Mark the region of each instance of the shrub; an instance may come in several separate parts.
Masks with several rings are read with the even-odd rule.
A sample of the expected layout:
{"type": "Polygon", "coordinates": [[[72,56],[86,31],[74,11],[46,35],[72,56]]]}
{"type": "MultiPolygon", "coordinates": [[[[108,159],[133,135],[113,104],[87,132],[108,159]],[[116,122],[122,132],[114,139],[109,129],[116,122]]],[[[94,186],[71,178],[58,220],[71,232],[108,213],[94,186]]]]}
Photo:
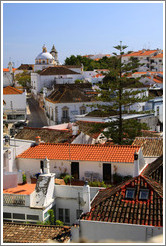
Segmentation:
{"type": "Polygon", "coordinates": [[[101,181],[90,181],[88,182],[89,186],[94,187],[107,187],[107,185],[103,182],[105,181],[99,182],[101,181]]]}
{"type": "Polygon", "coordinates": [[[68,184],[71,179],[72,181],[73,177],[72,176],[67,174],[63,179],[64,179],[65,184],[68,184]]]}
{"type": "Polygon", "coordinates": [[[69,175],[65,172],[60,174],[60,179],[62,179],[67,175],[69,175]]]}
{"type": "Polygon", "coordinates": [[[51,208],[48,212],[50,216],[49,217],[49,221],[52,226],[54,223],[55,216],[54,215],[54,210],[52,209],[51,208]]]}
{"type": "Polygon", "coordinates": [[[26,182],[26,175],[24,174],[22,175],[23,183],[24,185],[26,182]]]}
{"type": "Polygon", "coordinates": [[[63,226],[64,224],[65,223],[59,220],[56,220],[56,225],[63,226]]]}

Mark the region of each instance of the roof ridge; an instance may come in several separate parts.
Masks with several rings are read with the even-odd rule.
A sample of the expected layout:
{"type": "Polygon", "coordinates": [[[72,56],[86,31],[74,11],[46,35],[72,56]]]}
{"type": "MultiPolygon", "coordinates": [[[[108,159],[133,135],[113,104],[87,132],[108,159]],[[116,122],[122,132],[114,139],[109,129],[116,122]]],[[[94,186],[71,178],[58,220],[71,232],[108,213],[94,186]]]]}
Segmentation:
{"type": "Polygon", "coordinates": [[[150,178],[141,174],[139,176],[143,178],[154,191],[157,192],[158,195],[162,198],[163,198],[163,194],[162,196],[158,190],[158,186],[157,188],[155,185],[156,184],[161,187],[162,190],[162,185],[161,185],[157,182],[150,178]],[[156,183],[154,185],[154,186],[151,184],[156,183]]]}

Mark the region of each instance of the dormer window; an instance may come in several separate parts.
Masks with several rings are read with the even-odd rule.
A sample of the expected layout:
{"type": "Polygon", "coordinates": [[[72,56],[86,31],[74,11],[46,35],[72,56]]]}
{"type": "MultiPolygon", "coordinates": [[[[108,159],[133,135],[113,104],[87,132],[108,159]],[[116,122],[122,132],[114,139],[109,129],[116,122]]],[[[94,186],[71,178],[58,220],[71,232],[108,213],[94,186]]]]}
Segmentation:
{"type": "Polygon", "coordinates": [[[149,190],[140,190],[139,197],[140,200],[148,200],[149,194],[149,190]]]}
{"type": "Polygon", "coordinates": [[[125,198],[128,199],[134,199],[135,191],[135,189],[129,188],[127,189],[126,190],[125,198]]]}

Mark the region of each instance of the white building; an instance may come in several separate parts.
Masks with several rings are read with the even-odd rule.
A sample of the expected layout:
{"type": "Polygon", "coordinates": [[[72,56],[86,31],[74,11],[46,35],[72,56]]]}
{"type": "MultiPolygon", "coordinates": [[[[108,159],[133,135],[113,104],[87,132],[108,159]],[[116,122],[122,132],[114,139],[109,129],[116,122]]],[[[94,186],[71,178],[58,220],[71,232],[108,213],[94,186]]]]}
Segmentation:
{"type": "Polygon", "coordinates": [[[163,234],[163,205],[162,185],[156,183],[156,181],[142,175],[139,175],[113,188],[112,187],[98,192],[91,204],[91,208],[88,213],[82,214],[80,221],[80,227],[72,227],[73,240],[77,241],[79,237],[84,238],[90,241],[99,243],[106,242],[116,241],[117,243],[132,242],[138,243],[145,242],[154,237],[163,234]]]}
{"type": "Polygon", "coordinates": [[[42,143],[31,148],[25,151],[21,154],[17,156],[17,166],[18,170],[27,171],[32,175],[39,173],[42,168],[43,170],[43,162],[46,155],[50,162],[50,172],[55,173],[57,178],[63,173],[67,173],[71,175],[76,179],[85,180],[98,180],[108,182],[113,182],[113,175],[116,169],[117,174],[124,176],[130,175],[134,176],[134,172],[139,173],[145,164],[141,149],[137,146],[115,146],[93,145],[71,144],[46,144],[42,143]],[[134,161],[134,154],[137,150],[138,154],[138,162],[134,161]]]}
{"type": "Polygon", "coordinates": [[[4,106],[3,107],[4,113],[7,117],[6,121],[9,122],[13,122],[21,120],[26,120],[27,109],[26,100],[26,91],[22,91],[10,86],[3,88],[3,99],[5,102],[4,106]]]}
{"type": "Polygon", "coordinates": [[[11,61],[10,63],[9,61],[8,68],[4,68],[3,71],[3,87],[12,86],[14,85],[14,73],[16,69],[11,66],[13,66],[11,61]]]}
{"type": "MultiPolygon", "coordinates": [[[[83,89],[75,85],[69,85],[59,86],[57,85],[49,96],[44,98],[44,102],[46,115],[48,119],[48,125],[52,125],[69,122],[74,122],[75,120],[75,116],[79,114],[80,115],[85,115],[85,114],[94,110],[96,101],[93,101],[93,98],[89,97],[85,95],[83,89]]],[[[103,102],[98,102],[99,105],[103,102]]]]}
{"type": "Polygon", "coordinates": [[[161,59],[162,54],[162,50],[157,49],[155,50],[150,50],[142,49],[144,50],[135,51],[137,52],[132,52],[128,54],[124,54],[122,57],[122,62],[124,63],[128,63],[131,57],[136,59],[140,62],[139,63],[145,64],[141,66],[137,69],[138,72],[147,71],[162,71],[161,67],[162,65],[162,57],[161,59]],[[155,56],[156,58],[156,59],[154,58],[155,56]],[[159,59],[160,61],[157,60],[159,59]],[[157,61],[159,62],[156,62],[157,61]]]}
{"type": "Polygon", "coordinates": [[[44,86],[49,88],[56,84],[74,84],[76,79],[83,79],[83,77],[81,73],[78,73],[65,67],[66,66],[52,66],[54,67],[49,67],[45,69],[38,73],[31,73],[31,82],[32,90],[31,90],[34,95],[37,95],[37,93],[41,92],[44,86]]]}

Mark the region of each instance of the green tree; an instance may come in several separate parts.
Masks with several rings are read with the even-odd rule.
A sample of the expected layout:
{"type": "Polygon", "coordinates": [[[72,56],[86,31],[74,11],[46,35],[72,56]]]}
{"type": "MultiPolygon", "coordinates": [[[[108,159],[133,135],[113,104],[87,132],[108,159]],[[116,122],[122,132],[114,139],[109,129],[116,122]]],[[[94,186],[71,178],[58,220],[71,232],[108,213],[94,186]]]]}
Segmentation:
{"type": "Polygon", "coordinates": [[[131,121],[131,120],[126,123],[122,118],[123,111],[125,107],[128,107],[134,103],[147,101],[149,99],[145,96],[139,97],[138,94],[144,92],[144,85],[140,82],[140,78],[137,79],[129,77],[129,74],[135,72],[140,65],[136,59],[131,59],[127,64],[122,62],[122,55],[124,54],[124,50],[128,47],[122,45],[122,42],[120,42],[120,45],[113,47],[121,53],[119,54],[114,53],[115,57],[114,65],[109,68],[110,72],[103,78],[103,83],[98,85],[100,89],[99,91],[100,93],[97,99],[104,102],[108,104],[98,107],[106,112],[113,110],[117,111],[116,120],[110,123],[109,132],[108,130],[107,135],[113,139],[114,143],[122,144],[129,143],[129,139],[140,134],[141,129],[147,129],[146,125],[140,123],[136,121],[131,121]],[[130,130],[133,129],[134,131],[130,130]]]}
{"type": "Polygon", "coordinates": [[[28,91],[30,88],[31,77],[29,73],[26,71],[24,71],[21,73],[16,74],[14,79],[16,83],[17,82],[19,84],[28,91]]]}

